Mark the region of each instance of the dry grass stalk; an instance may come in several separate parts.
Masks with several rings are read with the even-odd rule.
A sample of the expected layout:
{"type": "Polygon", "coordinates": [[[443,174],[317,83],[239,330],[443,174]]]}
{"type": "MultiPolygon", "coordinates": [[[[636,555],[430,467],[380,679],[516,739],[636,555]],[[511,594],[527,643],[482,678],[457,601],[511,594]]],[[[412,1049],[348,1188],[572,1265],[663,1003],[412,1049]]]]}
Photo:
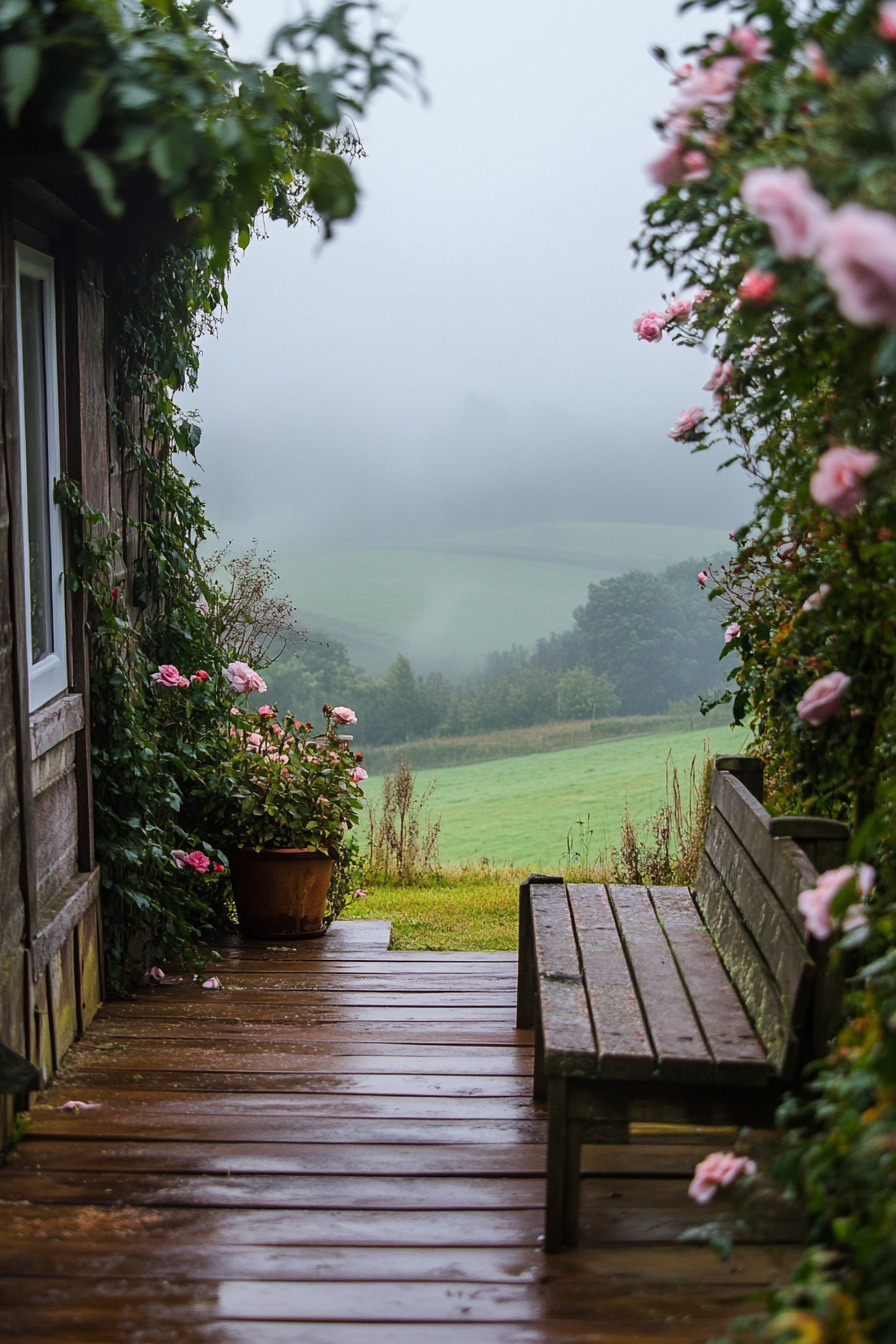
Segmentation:
{"type": "Polygon", "coordinates": [[[375,880],[408,883],[417,881],[438,869],[438,839],[441,826],[441,816],[434,821],[430,810],[424,811],[437,783],[434,778],[419,796],[415,797],[415,779],[406,756],[400,755],[394,777],[385,773],[379,807],[368,804],[369,876],[375,880]]]}

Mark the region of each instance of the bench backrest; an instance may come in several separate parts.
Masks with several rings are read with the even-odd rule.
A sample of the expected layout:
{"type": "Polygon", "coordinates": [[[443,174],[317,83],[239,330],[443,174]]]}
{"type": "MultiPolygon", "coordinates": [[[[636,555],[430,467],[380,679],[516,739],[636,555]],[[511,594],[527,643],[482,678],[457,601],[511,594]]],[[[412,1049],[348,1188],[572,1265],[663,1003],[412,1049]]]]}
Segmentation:
{"type": "Polygon", "coordinates": [[[816,884],[818,872],[809,855],[824,869],[842,862],[849,830],[844,824],[815,818],[772,818],[762,804],[762,766],[752,757],[717,757],[712,784],[712,807],[694,889],[695,899],[732,981],[746,1007],[775,1072],[784,1078],[792,1076],[800,1063],[821,1053],[836,1026],[841,987],[828,966],[825,948],[808,939],[805,924],[796,906],[799,892],[816,884]]]}

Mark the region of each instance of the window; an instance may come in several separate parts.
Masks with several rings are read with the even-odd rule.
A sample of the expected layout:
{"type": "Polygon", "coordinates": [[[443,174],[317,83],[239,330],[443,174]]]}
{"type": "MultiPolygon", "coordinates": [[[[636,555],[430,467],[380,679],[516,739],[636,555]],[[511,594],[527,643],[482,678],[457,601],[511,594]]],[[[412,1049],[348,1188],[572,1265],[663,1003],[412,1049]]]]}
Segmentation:
{"type": "Polygon", "coordinates": [[[53,485],[60,472],[60,441],[56,347],[56,323],[53,258],[21,244],[16,245],[18,324],[20,435],[22,456],[23,528],[25,551],[25,584],[27,649],[30,678],[30,707],[34,710],[67,688],[68,681],[65,636],[61,513],[53,498],[53,485]]]}

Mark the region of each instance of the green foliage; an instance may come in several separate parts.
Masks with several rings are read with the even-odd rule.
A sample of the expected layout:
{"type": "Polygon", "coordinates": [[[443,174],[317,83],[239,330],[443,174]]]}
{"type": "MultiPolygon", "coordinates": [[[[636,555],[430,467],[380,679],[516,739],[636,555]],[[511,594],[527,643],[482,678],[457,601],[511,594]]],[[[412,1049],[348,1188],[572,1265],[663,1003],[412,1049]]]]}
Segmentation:
{"type": "MultiPolygon", "coordinates": [[[[699,285],[709,292],[688,323],[669,328],[679,344],[709,343],[732,368],[709,417],[689,437],[699,452],[715,435],[750,473],[757,488],[754,520],[739,533],[736,560],[716,572],[713,596],[736,628],[727,651],[740,659],[728,677],[735,718],[754,725],[778,810],[841,816],[854,824],[850,858],[875,865],[878,882],[864,912],[869,923],[842,936],[831,956],[851,959],[862,941],[869,961],[855,981],[847,1005],[849,1021],[807,1092],[784,1107],[781,1119],[792,1127],[777,1171],[789,1194],[805,1202],[811,1218],[810,1246],[790,1286],[770,1295],[765,1314],[732,1327],[734,1337],[859,1343],[896,1340],[896,1208],[893,1136],[896,1119],[896,926],[894,919],[896,764],[896,616],[893,597],[896,521],[893,433],[896,340],[886,321],[851,322],[815,261],[777,253],[770,231],[740,201],[743,175],[756,166],[800,168],[832,209],[854,202],[879,213],[880,227],[892,229],[896,203],[896,46],[878,33],[878,5],[860,0],[745,0],[732,6],[745,21],[755,20],[771,40],[769,55],[739,68],[730,107],[691,118],[682,145],[707,153],[706,177],[671,186],[649,204],[638,252],[647,265],[660,265],[678,285],[699,285]],[[878,467],[862,483],[860,506],[835,512],[814,501],[810,486],[820,455],[841,444],[879,453],[878,467]],[[798,713],[799,700],[818,679],[835,671],[850,677],[842,708],[814,727],[798,713]],[[734,301],[749,268],[774,275],[777,286],[768,302],[734,301]]],[[[866,249],[853,265],[852,283],[877,284],[879,259],[866,249]]],[[[838,922],[858,894],[853,880],[837,894],[830,913],[838,922]]],[[[712,55],[703,47],[691,58],[708,63],[736,48],[721,35],[712,55]]]]}
{"type": "Polygon", "coordinates": [[[577,667],[561,675],[557,682],[556,711],[558,719],[567,721],[591,717],[592,719],[609,717],[619,711],[620,699],[613,684],[605,674],[597,677],[587,668],[577,667]]]}
{"type": "MultiPolygon", "coordinates": [[[[0,99],[10,140],[16,127],[78,155],[106,213],[124,218],[117,249],[107,251],[105,281],[113,386],[109,391],[123,477],[133,482],[140,517],[105,518],[68,479],[57,482],[57,498],[73,519],[73,558],[68,585],[87,594],[91,668],[91,740],[97,850],[102,866],[104,933],[109,986],[125,992],[147,963],[192,955],[199,936],[228,925],[227,883],[209,824],[209,781],[220,764],[233,695],[222,672],[228,660],[246,656],[238,638],[244,616],[206,573],[197,550],[211,530],[193,483],[175,466],[175,454],[195,455],[200,429],[176,404],[175,393],[196,383],[199,337],[213,326],[227,302],[226,280],[237,247],[246,247],[260,217],[319,220],[329,237],[332,221],[351,215],[358,195],[347,160],[362,151],[345,114],[362,111],[371,93],[413,71],[413,62],[396,50],[372,3],[342,3],[282,28],[273,39],[271,55],[290,50],[295,58],[268,67],[234,62],[208,21],[229,22],[225,5],[205,0],[5,0],[0,6],[0,99]],[[147,181],[168,243],[131,243],[131,222],[144,208],[147,181]],[[152,672],[163,663],[210,674],[181,688],[152,682],[152,672]],[[201,854],[200,867],[174,863],[174,850],[201,854]]],[[[329,846],[341,839],[341,827],[307,818],[305,831],[329,846]]],[[[322,796],[331,785],[312,774],[322,796]]]]}

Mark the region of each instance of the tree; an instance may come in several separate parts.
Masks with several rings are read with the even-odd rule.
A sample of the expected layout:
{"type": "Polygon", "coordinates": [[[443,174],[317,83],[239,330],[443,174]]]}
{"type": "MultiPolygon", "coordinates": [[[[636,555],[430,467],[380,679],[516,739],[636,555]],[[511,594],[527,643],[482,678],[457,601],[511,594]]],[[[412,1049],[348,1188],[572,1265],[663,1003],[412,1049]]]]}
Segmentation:
{"type": "Polygon", "coordinates": [[[559,720],[570,720],[607,717],[617,712],[621,702],[615,687],[606,675],[596,676],[587,668],[577,667],[561,675],[557,683],[556,713],[559,720]]]}

